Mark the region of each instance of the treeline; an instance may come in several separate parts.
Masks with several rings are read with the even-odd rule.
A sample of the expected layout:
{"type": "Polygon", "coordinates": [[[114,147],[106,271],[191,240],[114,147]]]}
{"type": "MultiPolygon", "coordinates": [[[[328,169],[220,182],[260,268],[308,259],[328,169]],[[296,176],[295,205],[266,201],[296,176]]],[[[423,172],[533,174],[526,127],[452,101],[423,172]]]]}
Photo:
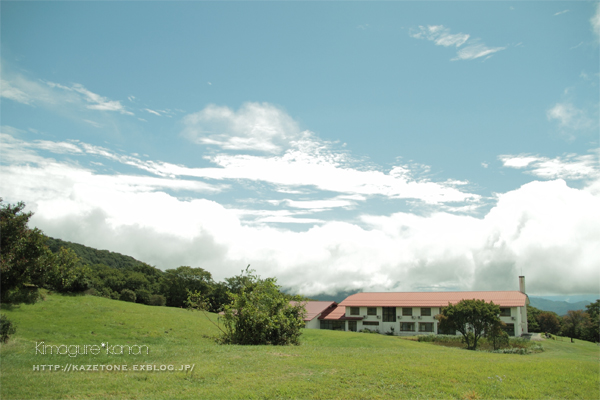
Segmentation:
{"type": "Polygon", "coordinates": [[[184,266],[164,271],[137,260],[132,257],[104,250],[98,250],[82,245],[48,237],[48,246],[51,251],[59,253],[67,251],[77,256],[79,265],[84,265],[87,270],[85,278],[86,293],[109,298],[151,305],[178,307],[186,307],[189,293],[201,293],[209,311],[214,312],[222,311],[224,306],[231,302],[231,294],[238,294],[242,287],[246,285],[247,275],[242,274],[226,279],[222,282],[216,282],[212,277],[211,273],[203,269],[184,266]]]}
{"type": "Polygon", "coordinates": [[[566,315],[560,316],[554,312],[550,311],[544,311],[531,306],[527,306],[527,312],[528,328],[529,332],[540,332],[569,337],[572,339],[578,339],[599,343],[600,339],[600,299],[595,302],[587,305],[585,310],[569,310],[566,315]]]}
{"type": "Polygon", "coordinates": [[[33,213],[24,211],[25,204],[21,202],[14,205],[3,203],[0,197],[0,234],[1,299],[2,303],[32,303],[39,299],[41,288],[62,293],[84,293],[115,299],[159,306],[186,307],[190,292],[201,297],[208,310],[214,312],[221,311],[243,287],[248,287],[248,273],[226,279],[222,282],[215,282],[210,272],[203,269],[184,266],[164,271],[128,256],[104,250],[97,250],[83,245],[47,237],[37,228],[30,229],[27,225],[33,213]]]}

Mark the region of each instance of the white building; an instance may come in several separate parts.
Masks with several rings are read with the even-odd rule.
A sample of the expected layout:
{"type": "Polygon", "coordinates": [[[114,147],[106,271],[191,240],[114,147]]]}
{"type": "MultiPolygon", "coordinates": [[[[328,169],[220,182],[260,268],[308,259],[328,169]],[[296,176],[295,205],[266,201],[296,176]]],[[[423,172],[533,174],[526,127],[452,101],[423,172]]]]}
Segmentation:
{"type": "Polygon", "coordinates": [[[434,317],[441,312],[441,308],[449,304],[455,304],[463,300],[477,299],[492,302],[500,307],[500,319],[507,325],[506,330],[510,336],[520,336],[528,332],[527,323],[527,305],[529,301],[525,291],[524,277],[519,277],[520,285],[520,291],[482,291],[460,292],[402,292],[380,293],[359,293],[349,296],[336,307],[331,305],[317,317],[320,329],[329,329],[351,331],[360,331],[364,329],[376,330],[381,333],[391,332],[396,335],[435,334],[454,334],[457,332],[440,332],[438,328],[438,322],[434,317]]]}

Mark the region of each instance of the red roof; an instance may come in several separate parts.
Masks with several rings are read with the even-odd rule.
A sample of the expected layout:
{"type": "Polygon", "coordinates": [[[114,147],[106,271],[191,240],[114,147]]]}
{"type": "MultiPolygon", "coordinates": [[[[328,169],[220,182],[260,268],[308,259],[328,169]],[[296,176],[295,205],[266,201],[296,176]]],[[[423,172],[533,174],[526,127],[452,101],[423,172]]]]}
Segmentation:
{"type": "MultiPolygon", "coordinates": [[[[313,319],[327,310],[332,307],[335,308],[337,303],[330,301],[308,301],[303,303],[306,310],[306,314],[303,321],[309,321],[313,319]]],[[[296,302],[292,302],[293,304],[297,304],[296,302]]]]}
{"type": "Polygon", "coordinates": [[[319,320],[338,320],[342,319],[345,315],[345,307],[337,305],[339,306],[328,309],[320,315],[319,320]]]}
{"type": "Polygon", "coordinates": [[[389,292],[371,293],[367,292],[354,294],[348,297],[340,303],[338,309],[351,306],[376,307],[440,307],[447,306],[448,303],[455,304],[464,299],[476,299],[488,302],[492,301],[497,305],[504,307],[512,307],[525,306],[527,297],[525,294],[519,291],[475,291],[473,292],[389,292]]]}

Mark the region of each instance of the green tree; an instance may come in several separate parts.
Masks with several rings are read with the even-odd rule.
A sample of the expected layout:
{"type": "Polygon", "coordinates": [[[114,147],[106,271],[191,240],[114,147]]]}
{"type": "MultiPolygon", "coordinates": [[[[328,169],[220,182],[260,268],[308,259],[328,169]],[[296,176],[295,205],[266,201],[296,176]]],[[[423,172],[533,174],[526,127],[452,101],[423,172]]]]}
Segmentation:
{"type": "Polygon", "coordinates": [[[81,292],[86,290],[90,285],[90,279],[91,271],[88,266],[81,265],[81,260],[73,250],[61,247],[57,253],[49,253],[47,257],[51,267],[46,285],[51,288],[59,292],[81,292]]]}
{"type": "Polygon", "coordinates": [[[30,229],[27,225],[33,213],[24,211],[25,205],[22,201],[15,205],[3,204],[0,197],[0,280],[1,302],[10,302],[19,291],[34,291],[36,295],[31,297],[33,299],[37,298],[37,288],[43,286],[46,281],[50,268],[47,256],[50,252],[45,245],[46,239],[38,228],[30,229]]]}
{"type": "Polygon", "coordinates": [[[450,304],[442,308],[441,313],[437,317],[443,330],[454,330],[460,332],[467,347],[467,349],[476,350],[479,340],[485,331],[490,329],[494,324],[498,324],[500,320],[499,316],[500,312],[500,308],[492,302],[488,303],[482,300],[462,300],[454,305],[450,304]]]}
{"type": "Polygon", "coordinates": [[[556,313],[552,312],[542,312],[537,316],[537,321],[540,328],[541,332],[545,332],[553,334],[558,334],[561,328],[560,321],[556,313]]]}
{"type": "Polygon", "coordinates": [[[588,317],[582,310],[569,310],[566,316],[563,317],[562,332],[564,334],[571,338],[571,342],[573,343],[575,338],[581,338],[583,331],[583,329],[587,321],[588,317]]]}
{"type": "MultiPolygon", "coordinates": [[[[280,345],[299,344],[299,339],[304,323],[303,319],[305,312],[302,296],[293,296],[291,301],[289,296],[282,293],[274,278],[261,279],[247,268],[236,281],[242,282],[238,293],[229,293],[233,301],[224,307],[224,326],[220,340],[224,344],[259,345],[280,345]]],[[[196,308],[207,309],[206,301],[196,293],[190,293],[190,305],[196,308]]]]}
{"type": "Polygon", "coordinates": [[[529,305],[526,306],[527,310],[527,321],[528,331],[531,332],[539,332],[544,331],[539,327],[538,317],[543,311],[539,309],[529,305]]]}
{"type": "Polygon", "coordinates": [[[188,295],[188,291],[193,292],[199,292],[206,296],[208,295],[213,284],[212,276],[209,272],[201,268],[194,268],[187,266],[178,267],[180,268],[167,270],[161,279],[161,293],[166,297],[166,306],[177,307],[181,307],[186,306],[188,295]]]}
{"type": "Polygon", "coordinates": [[[506,324],[498,319],[497,321],[493,322],[489,328],[485,332],[486,337],[492,345],[494,350],[498,350],[502,347],[508,346],[509,342],[509,336],[505,330],[506,324]]]}
{"type": "Polygon", "coordinates": [[[584,339],[596,343],[600,342],[600,320],[599,316],[600,312],[600,299],[586,306],[586,311],[589,316],[589,322],[586,327],[584,333],[584,339]]]}

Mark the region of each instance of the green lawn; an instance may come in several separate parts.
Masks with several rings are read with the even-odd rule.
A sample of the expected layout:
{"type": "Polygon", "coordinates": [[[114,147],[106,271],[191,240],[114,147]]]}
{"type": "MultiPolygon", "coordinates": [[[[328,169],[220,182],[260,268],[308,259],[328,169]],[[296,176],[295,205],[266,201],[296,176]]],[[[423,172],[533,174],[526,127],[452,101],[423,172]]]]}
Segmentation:
{"type": "Polygon", "coordinates": [[[537,399],[562,398],[600,399],[600,348],[594,343],[544,340],[545,352],[531,355],[510,355],[468,351],[373,334],[311,330],[304,330],[301,345],[292,347],[218,345],[210,338],[219,332],[201,313],[171,308],[145,306],[90,296],[75,297],[51,295],[43,302],[1,310],[17,325],[17,334],[1,347],[1,399],[108,399],[287,398],[366,398],[456,398],[460,399],[521,398],[537,399]],[[103,342],[110,345],[146,345],[150,350],[148,355],[87,354],[79,356],[36,354],[36,344],[42,342],[47,345],[99,345],[103,342]],[[34,371],[34,365],[127,365],[130,370],[135,365],[175,366],[195,364],[193,371],[34,371]]]}

